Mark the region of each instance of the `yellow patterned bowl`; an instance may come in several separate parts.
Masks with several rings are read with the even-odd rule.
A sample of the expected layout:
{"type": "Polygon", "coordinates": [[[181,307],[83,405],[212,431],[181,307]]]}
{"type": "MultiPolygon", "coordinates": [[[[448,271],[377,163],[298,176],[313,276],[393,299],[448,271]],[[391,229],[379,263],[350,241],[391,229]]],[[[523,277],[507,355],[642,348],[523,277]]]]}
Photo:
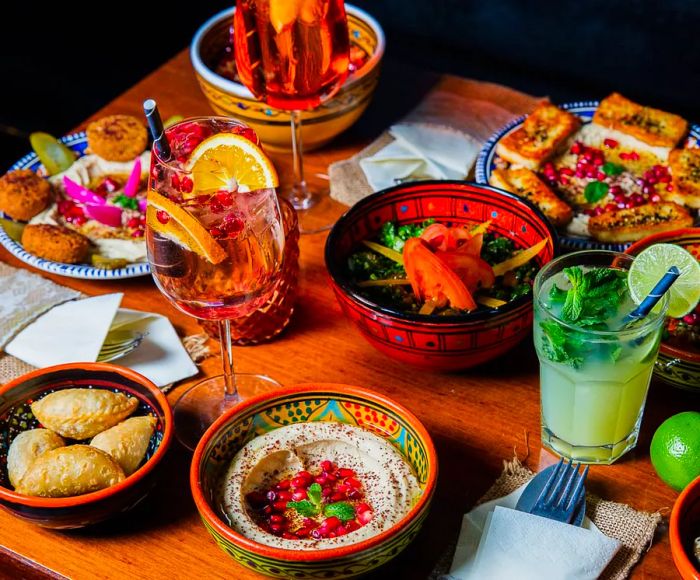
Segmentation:
{"type": "Polygon", "coordinates": [[[425,519],[435,490],[437,478],[437,457],[431,438],[420,421],[403,406],[373,391],[345,385],[317,383],[282,389],[246,400],[224,414],[206,432],[196,448],[191,466],[190,483],[195,503],[205,525],[221,549],[242,565],[265,575],[281,578],[346,578],[364,574],[394,558],[415,538],[425,519]],[[336,421],[369,429],[395,446],[416,474],[423,493],[407,515],[390,529],[359,543],[323,550],[290,550],[271,547],[252,541],[229,527],[218,503],[217,494],[224,472],[239,449],[254,437],[293,423],[312,421],[336,421]]]}
{"type": "MultiPolygon", "coordinates": [[[[215,65],[225,52],[225,48],[229,43],[235,7],[219,12],[202,25],[196,33],[191,44],[190,55],[197,79],[204,94],[217,114],[234,117],[252,127],[266,146],[274,150],[291,150],[290,112],[271,108],[256,99],[248,89],[240,83],[227,79],[214,72],[215,65]]],[[[382,28],[377,21],[359,8],[346,4],[346,9],[351,43],[365,51],[369,57],[362,67],[349,76],[340,90],[334,97],[316,109],[304,112],[302,116],[302,137],[305,150],[311,150],[322,146],[351,126],[365,110],[371,100],[379,79],[380,65],[385,49],[385,40],[382,28]]]]}

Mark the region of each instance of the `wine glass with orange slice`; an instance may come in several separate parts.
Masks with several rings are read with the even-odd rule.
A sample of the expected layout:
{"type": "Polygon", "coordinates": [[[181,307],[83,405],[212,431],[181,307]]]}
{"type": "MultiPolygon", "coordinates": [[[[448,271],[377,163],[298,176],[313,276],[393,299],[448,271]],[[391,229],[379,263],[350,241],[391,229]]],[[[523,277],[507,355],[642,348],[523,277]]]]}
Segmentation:
{"type": "Polygon", "coordinates": [[[199,319],[219,321],[223,374],[200,382],[187,391],[174,406],[177,438],[187,447],[193,449],[206,428],[227,409],[241,400],[240,392],[253,393],[279,384],[268,376],[234,373],[230,320],[247,316],[270,298],[281,267],[285,238],[282,218],[275,191],[278,181],[274,167],[260,147],[255,131],[232,119],[213,117],[201,117],[186,120],[169,127],[162,138],[167,140],[167,159],[156,143],[152,151],[148,198],[146,237],[149,261],[154,279],[160,291],[180,310],[199,319]]]}

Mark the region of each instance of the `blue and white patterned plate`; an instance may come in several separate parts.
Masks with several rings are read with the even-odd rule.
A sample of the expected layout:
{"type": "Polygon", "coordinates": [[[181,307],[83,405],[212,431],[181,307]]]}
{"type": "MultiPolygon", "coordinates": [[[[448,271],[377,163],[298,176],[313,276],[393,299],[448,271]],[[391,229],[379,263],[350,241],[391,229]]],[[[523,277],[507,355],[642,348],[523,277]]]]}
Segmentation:
{"type": "MultiPolygon", "coordinates": [[[[488,185],[492,170],[495,169],[496,147],[500,140],[520,127],[528,115],[524,115],[511,121],[492,135],[482,148],[476,162],[475,171],[476,182],[488,185]]],[[[559,239],[562,250],[571,251],[593,249],[624,251],[631,243],[609,243],[599,242],[589,237],[582,237],[561,233],[559,239]]],[[[581,118],[584,124],[590,123],[600,101],[582,101],[557,105],[560,108],[575,114],[581,118]]],[[[700,125],[690,125],[689,138],[700,142],[700,125]]]]}
{"type": "MultiPolygon", "coordinates": [[[[28,252],[18,242],[14,241],[0,225],[0,244],[4,247],[13,255],[22,261],[41,270],[73,278],[108,280],[132,278],[150,274],[150,269],[148,263],[134,263],[121,268],[111,270],[98,268],[85,264],[66,264],[43,259],[28,252]]],[[[87,144],[86,132],[78,132],[59,139],[80,156],[84,155],[87,144]]],[[[28,169],[37,172],[42,166],[36,154],[31,152],[12,165],[11,170],[28,169]]],[[[6,219],[10,218],[0,212],[0,216],[6,219]]]]}

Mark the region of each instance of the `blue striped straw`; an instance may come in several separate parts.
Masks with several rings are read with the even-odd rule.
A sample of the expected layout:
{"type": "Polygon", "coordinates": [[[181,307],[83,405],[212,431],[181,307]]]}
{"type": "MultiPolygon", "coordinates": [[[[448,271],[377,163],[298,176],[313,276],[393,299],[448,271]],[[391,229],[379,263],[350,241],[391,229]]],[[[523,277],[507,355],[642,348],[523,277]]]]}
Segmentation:
{"type": "Polygon", "coordinates": [[[624,323],[626,324],[644,317],[648,315],[653,308],[676,281],[681,274],[681,272],[677,266],[672,266],[654,287],[645,299],[632,311],[625,316],[624,323]]]}

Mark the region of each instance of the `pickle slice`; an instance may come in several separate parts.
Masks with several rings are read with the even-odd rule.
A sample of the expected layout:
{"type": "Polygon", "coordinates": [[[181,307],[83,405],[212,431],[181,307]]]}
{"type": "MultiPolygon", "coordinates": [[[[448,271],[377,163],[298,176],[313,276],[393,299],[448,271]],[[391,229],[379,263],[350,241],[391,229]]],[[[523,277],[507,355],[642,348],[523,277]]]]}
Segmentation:
{"type": "Polygon", "coordinates": [[[72,165],[76,157],[74,152],[64,144],[48,133],[39,132],[35,132],[30,135],[30,142],[33,149],[50,176],[64,171],[72,165]]]}
{"type": "Polygon", "coordinates": [[[104,269],[112,270],[122,268],[128,265],[129,261],[125,259],[117,258],[107,258],[98,254],[93,254],[91,257],[91,262],[94,267],[104,269]]]}
{"type": "Polygon", "coordinates": [[[21,242],[22,233],[25,226],[25,224],[17,222],[4,218],[0,218],[0,225],[5,231],[10,238],[19,243],[21,242]]]}

